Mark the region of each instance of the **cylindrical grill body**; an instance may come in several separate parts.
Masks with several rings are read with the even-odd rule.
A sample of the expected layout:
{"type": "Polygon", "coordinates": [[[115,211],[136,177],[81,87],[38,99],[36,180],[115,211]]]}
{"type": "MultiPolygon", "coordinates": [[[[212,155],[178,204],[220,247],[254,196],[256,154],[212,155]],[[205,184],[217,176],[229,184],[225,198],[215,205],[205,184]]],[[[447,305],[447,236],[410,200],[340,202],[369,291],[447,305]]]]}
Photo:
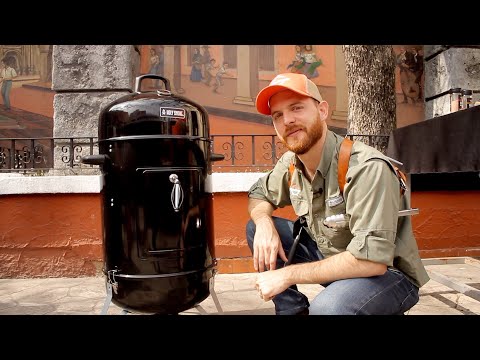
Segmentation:
{"type": "MultiPolygon", "coordinates": [[[[102,197],[102,211],[104,226],[104,254],[106,281],[113,285],[112,302],[128,311],[164,314],[177,314],[198,304],[209,296],[211,281],[215,271],[212,194],[211,189],[211,141],[209,131],[208,114],[204,108],[188,99],[165,90],[142,93],[138,92],[134,94],[126,96],[112,103],[101,112],[99,123],[99,153],[103,178],[102,197]]],[[[168,90],[168,80],[161,78],[164,82],[168,90]]],[[[137,81],[137,88],[143,77],[137,81]]]]}

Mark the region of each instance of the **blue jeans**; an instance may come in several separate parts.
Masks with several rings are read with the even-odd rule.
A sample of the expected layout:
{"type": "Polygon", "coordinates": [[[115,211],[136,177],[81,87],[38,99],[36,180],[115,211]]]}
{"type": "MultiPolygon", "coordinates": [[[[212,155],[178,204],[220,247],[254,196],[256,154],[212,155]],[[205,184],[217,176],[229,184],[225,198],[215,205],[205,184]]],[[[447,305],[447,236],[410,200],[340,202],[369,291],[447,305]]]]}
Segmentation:
{"type": "Polygon", "coordinates": [[[5,80],[2,82],[1,93],[3,99],[4,105],[7,110],[10,109],[10,91],[12,87],[12,81],[10,80],[5,80]]]}
{"type": "MultiPolygon", "coordinates": [[[[418,293],[419,289],[408,280],[402,272],[396,269],[390,268],[383,275],[379,276],[338,280],[327,284],[319,284],[325,287],[310,303],[305,295],[298,291],[297,285],[293,285],[273,298],[276,315],[293,315],[304,312],[309,309],[309,315],[402,315],[417,303],[419,299],[418,293]]],[[[306,232],[302,231],[302,235],[296,250],[292,263],[301,263],[322,260],[323,256],[319,250],[314,240],[310,238],[306,232]]],[[[272,217],[284,249],[288,257],[289,252],[293,242],[293,222],[284,218],[272,217]]],[[[253,252],[253,242],[255,231],[255,224],[250,220],[246,226],[247,241],[251,251],[253,252]]],[[[277,269],[284,266],[284,261],[277,257],[277,269]]]]}

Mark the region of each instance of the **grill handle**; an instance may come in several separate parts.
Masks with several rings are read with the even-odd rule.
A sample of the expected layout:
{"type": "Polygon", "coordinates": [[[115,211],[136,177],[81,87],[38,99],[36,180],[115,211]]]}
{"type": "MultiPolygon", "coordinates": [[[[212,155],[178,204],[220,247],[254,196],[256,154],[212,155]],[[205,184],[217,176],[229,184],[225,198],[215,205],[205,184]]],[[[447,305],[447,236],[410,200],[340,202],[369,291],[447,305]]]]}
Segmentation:
{"type": "Polygon", "coordinates": [[[210,158],[210,160],[214,162],[215,161],[221,161],[225,159],[225,156],[222,154],[215,153],[211,153],[210,158]]]}
{"type": "Polygon", "coordinates": [[[162,80],[165,86],[165,90],[170,91],[171,91],[170,85],[170,81],[167,79],[161,76],[153,74],[145,74],[136,77],[135,88],[135,92],[137,93],[141,93],[140,88],[141,90],[141,82],[145,79],[149,78],[150,79],[157,79],[162,80]]]}
{"type": "Polygon", "coordinates": [[[111,159],[106,155],[99,154],[97,155],[88,155],[84,156],[81,158],[81,162],[85,164],[96,165],[103,165],[108,161],[111,159]]]}

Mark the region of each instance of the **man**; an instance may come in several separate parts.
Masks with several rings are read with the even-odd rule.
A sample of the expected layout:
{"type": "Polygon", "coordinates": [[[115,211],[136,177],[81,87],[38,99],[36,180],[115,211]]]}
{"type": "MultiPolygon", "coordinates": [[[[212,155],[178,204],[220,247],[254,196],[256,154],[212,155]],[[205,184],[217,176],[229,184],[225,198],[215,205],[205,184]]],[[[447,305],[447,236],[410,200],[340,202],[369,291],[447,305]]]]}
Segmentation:
{"type": "Polygon", "coordinates": [[[206,68],[204,78],[205,78],[204,83],[208,86],[210,86],[210,82],[215,79],[215,71],[217,70],[217,66],[215,66],[216,60],[212,58],[206,68]]]}
{"type": "Polygon", "coordinates": [[[215,75],[215,83],[213,88],[213,92],[218,93],[218,89],[222,84],[223,86],[223,79],[222,79],[224,75],[231,76],[227,73],[228,63],[229,62],[224,61],[223,63],[218,69],[215,75]]]}
{"type": "Polygon", "coordinates": [[[418,291],[429,279],[420,259],[409,216],[399,217],[399,210],[409,208],[408,197],[400,195],[399,180],[387,157],[375,149],[357,141],[353,144],[343,194],[340,193],[337,175],[338,153],[343,138],[327,129],[328,104],[321,96],[316,85],[303,74],[284,73],[275,77],[267,87],[260,91],[256,99],[256,108],[260,113],[271,116],[277,135],[289,150],[278,161],[273,169],[255,183],[249,191],[248,209],[251,219],[247,225],[247,241],[253,253],[254,268],[260,272],[255,283],[260,295],[265,301],[274,300],[276,314],[403,314],[418,302],[418,291]],[[325,287],[310,304],[307,297],[298,291],[296,284],[309,284],[319,283],[325,287]],[[298,219],[295,223],[272,215],[275,208],[292,205],[298,219]],[[334,215],[344,217],[346,221],[333,222],[328,220],[334,215]],[[294,237],[297,233],[301,239],[293,250],[294,237]],[[291,265],[285,266],[289,255],[293,256],[291,265]]]}
{"type": "Polygon", "coordinates": [[[10,98],[10,94],[13,82],[13,79],[17,77],[17,74],[15,70],[11,65],[12,61],[10,57],[6,57],[1,60],[3,67],[0,71],[1,94],[2,96],[5,109],[9,111],[11,110],[10,98]]]}

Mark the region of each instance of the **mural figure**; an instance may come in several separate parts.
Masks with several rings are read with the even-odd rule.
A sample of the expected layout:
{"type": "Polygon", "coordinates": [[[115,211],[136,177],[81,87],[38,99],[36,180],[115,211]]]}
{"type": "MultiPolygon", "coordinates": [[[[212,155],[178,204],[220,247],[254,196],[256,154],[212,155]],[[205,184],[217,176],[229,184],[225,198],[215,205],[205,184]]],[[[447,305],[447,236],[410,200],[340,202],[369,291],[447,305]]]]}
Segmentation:
{"type": "Polygon", "coordinates": [[[415,78],[415,84],[417,84],[419,90],[418,99],[419,101],[423,97],[423,93],[422,89],[421,78],[423,74],[424,68],[424,63],[423,50],[421,49],[417,50],[416,48],[412,48],[412,55],[413,53],[412,61],[410,65],[410,71],[414,72],[415,78]]]}
{"type": "Polygon", "coordinates": [[[322,60],[318,59],[313,49],[312,45],[295,45],[296,54],[294,60],[286,67],[293,73],[301,73],[307,76],[307,78],[313,78],[319,76],[317,69],[318,66],[322,65],[322,60]]]}
{"type": "Polygon", "coordinates": [[[213,92],[218,93],[218,89],[220,86],[224,84],[222,79],[224,75],[228,76],[232,76],[225,70],[228,68],[228,62],[223,62],[223,63],[219,68],[216,74],[215,75],[215,83],[213,88],[213,92]]]}
{"type": "Polygon", "coordinates": [[[399,53],[396,58],[396,63],[400,70],[400,79],[403,96],[403,103],[408,103],[409,98],[413,104],[417,101],[422,100],[423,93],[422,89],[421,80],[424,68],[423,59],[423,54],[421,54],[421,48],[419,51],[414,47],[407,49],[405,47],[401,47],[399,53]]]}
{"type": "MultiPolygon", "coordinates": [[[[150,50],[150,66],[149,73],[161,76],[163,76],[164,58],[163,50],[162,52],[161,50],[159,54],[156,49],[152,47],[150,50]]],[[[154,82],[154,86],[157,87],[159,86],[159,80],[155,80],[154,82]]]]}
{"type": "Polygon", "coordinates": [[[11,110],[10,101],[10,92],[12,87],[13,79],[17,77],[17,73],[13,67],[13,59],[10,57],[6,57],[1,60],[3,66],[0,72],[1,93],[3,100],[4,107],[7,111],[11,110]]]}
{"type": "Polygon", "coordinates": [[[202,72],[202,56],[200,52],[199,48],[194,48],[194,52],[192,56],[192,66],[190,76],[190,80],[193,82],[199,82],[203,79],[202,72]]]}
{"type": "Polygon", "coordinates": [[[207,45],[202,45],[201,49],[202,47],[203,52],[201,56],[202,72],[202,76],[205,80],[207,76],[207,67],[211,66],[210,65],[211,56],[209,50],[210,47],[207,45]]]}
{"type": "Polygon", "coordinates": [[[204,83],[208,86],[210,86],[210,82],[215,78],[215,72],[217,69],[216,65],[215,67],[216,60],[212,58],[213,59],[210,59],[209,63],[206,67],[204,77],[205,78],[204,83]]]}
{"type": "Polygon", "coordinates": [[[300,45],[295,45],[296,55],[295,53],[295,58],[287,67],[287,69],[293,68],[295,68],[291,70],[291,72],[297,72],[294,69],[300,70],[303,66],[304,65],[303,56],[300,45]]]}

